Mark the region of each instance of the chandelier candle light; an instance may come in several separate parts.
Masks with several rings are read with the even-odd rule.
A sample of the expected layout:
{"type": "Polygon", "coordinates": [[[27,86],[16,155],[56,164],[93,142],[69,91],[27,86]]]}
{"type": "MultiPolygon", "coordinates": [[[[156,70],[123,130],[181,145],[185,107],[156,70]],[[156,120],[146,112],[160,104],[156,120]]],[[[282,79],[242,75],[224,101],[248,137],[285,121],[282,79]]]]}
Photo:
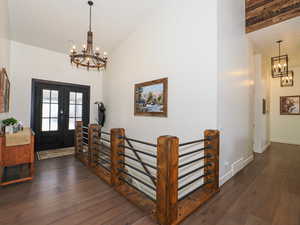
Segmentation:
{"type": "Polygon", "coordinates": [[[278,41],[277,41],[279,48],[279,55],[271,58],[271,63],[272,77],[275,78],[288,76],[288,55],[281,55],[281,43],[284,41],[280,40],[278,41]]]}
{"type": "Polygon", "coordinates": [[[92,11],[93,1],[88,1],[88,4],[90,8],[89,26],[89,30],[87,33],[87,44],[84,44],[81,52],[77,52],[77,49],[75,45],[71,48],[70,54],[71,64],[77,65],[77,69],[79,67],[83,67],[87,68],[88,71],[90,68],[100,70],[100,68],[105,67],[107,62],[108,56],[107,58],[107,53],[105,52],[102,54],[100,54],[100,49],[97,47],[94,52],[93,45],[93,33],[91,30],[91,23],[92,11]]]}

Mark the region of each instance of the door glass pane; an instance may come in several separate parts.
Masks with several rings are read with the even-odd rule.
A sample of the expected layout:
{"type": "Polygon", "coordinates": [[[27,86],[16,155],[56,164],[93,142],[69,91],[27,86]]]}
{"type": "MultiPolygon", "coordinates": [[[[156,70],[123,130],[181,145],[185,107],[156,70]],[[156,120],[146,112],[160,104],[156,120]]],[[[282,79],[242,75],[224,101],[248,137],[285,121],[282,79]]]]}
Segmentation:
{"type": "Polygon", "coordinates": [[[69,117],[75,117],[75,105],[70,105],[69,108],[69,117]]]}
{"type": "Polygon", "coordinates": [[[74,92],[70,92],[70,102],[68,103],[72,104],[76,104],[76,93],[74,92]]]}
{"type": "Polygon", "coordinates": [[[42,117],[45,118],[49,117],[50,115],[50,104],[44,103],[42,103],[42,117]]]}
{"type": "Polygon", "coordinates": [[[82,104],[82,102],[83,94],[81,93],[77,93],[76,98],[76,104],[82,104]]]}
{"type": "Polygon", "coordinates": [[[83,99],[83,93],[79,92],[70,92],[69,110],[69,129],[75,129],[75,121],[82,121],[83,107],[82,109],[83,99]]]}
{"type": "Polygon", "coordinates": [[[58,116],[58,104],[51,104],[51,117],[53,118],[57,118],[58,116]]]}
{"type": "Polygon", "coordinates": [[[49,119],[48,118],[46,119],[42,119],[42,131],[49,131],[49,119]]]}
{"type": "Polygon", "coordinates": [[[58,129],[58,120],[56,119],[51,118],[50,123],[50,130],[53,131],[57,131],[58,129]]]}
{"type": "Polygon", "coordinates": [[[71,130],[75,129],[75,118],[69,118],[69,129],[71,130]]]}
{"type": "Polygon", "coordinates": [[[42,106],[42,119],[41,117],[42,125],[42,131],[46,132],[53,131],[57,131],[58,129],[58,112],[59,106],[58,101],[59,91],[57,90],[51,90],[43,89],[42,91],[43,95],[42,97],[43,101],[42,106]]]}
{"type": "Polygon", "coordinates": [[[58,91],[54,90],[52,90],[51,93],[51,103],[58,103],[58,91]]]}
{"type": "Polygon", "coordinates": [[[82,117],[82,105],[76,105],[76,117],[82,117]]]}
{"type": "Polygon", "coordinates": [[[44,88],[43,93],[43,102],[46,103],[50,103],[50,90],[45,90],[44,88]]]}

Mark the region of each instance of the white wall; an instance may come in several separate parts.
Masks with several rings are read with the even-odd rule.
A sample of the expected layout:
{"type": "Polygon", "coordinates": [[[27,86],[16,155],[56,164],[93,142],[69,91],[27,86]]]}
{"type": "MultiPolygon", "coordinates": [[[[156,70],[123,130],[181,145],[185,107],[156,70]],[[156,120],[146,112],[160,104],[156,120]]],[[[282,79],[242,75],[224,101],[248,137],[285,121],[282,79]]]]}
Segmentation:
{"type": "Polygon", "coordinates": [[[270,84],[270,77],[267,71],[266,62],[267,58],[260,54],[256,54],[255,57],[255,111],[254,134],[254,151],[258,153],[263,153],[267,149],[270,144],[270,113],[269,108],[270,98],[269,94],[270,84]],[[264,98],[266,101],[266,107],[267,111],[266,114],[263,114],[263,104],[262,102],[264,98]]]}
{"type": "Polygon", "coordinates": [[[294,71],[294,87],[288,87],[282,88],[280,85],[280,79],[271,79],[271,142],[277,142],[291,144],[295,144],[300,145],[300,115],[280,115],[280,96],[289,96],[300,95],[300,67],[299,62],[297,65],[293,65],[288,68],[294,71]]]}
{"type": "Polygon", "coordinates": [[[10,115],[23,122],[25,126],[30,126],[31,102],[31,84],[32,78],[63,82],[86,85],[90,85],[91,87],[90,121],[93,122],[96,117],[96,108],[93,102],[102,100],[102,72],[96,72],[88,71],[81,69],[73,68],[70,64],[68,55],[63,54],[35,47],[12,41],[11,43],[10,66],[11,70],[10,74],[11,84],[11,106],[10,115]]]}
{"type": "Polygon", "coordinates": [[[0,68],[5,67],[8,71],[9,63],[9,32],[8,5],[8,0],[0,0],[0,68]]]}
{"type": "Polygon", "coordinates": [[[172,0],[166,0],[161,8],[157,11],[119,46],[110,54],[110,61],[104,78],[105,98],[108,119],[105,127],[125,127],[129,136],[154,142],[158,136],[167,134],[179,136],[182,141],[202,137],[204,130],[209,128],[214,129],[218,127],[216,118],[217,112],[217,6],[215,0],[206,2],[195,0],[186,1],[172,0]],[[134,84],[165,77],[169,78],[169,113],[168,118],[146,117],[134,116],[134,84]]]}
{"type": "MultiPolygon", "coordinates": [[[[5,67],[9,76],[10,76],[9,63],[10,48],[10,44],[9,37],[10,39],[9,32],[9,24],[8,5],[8,0],[0,0],[0,68],[5,67]]],[[[0,120],[7,117],[9,113],[0,113],[0,120]]]]}
{"type": "MultiPolygon", "coordinates": [[[[127,136],[156,143],[156,138],[162,135],[171,135],[178,136],[181,142],[203,138],[204,129],[217,129],[217,5],[215,0],[204,2],[197,0],[184,1],[174,0],[166,0],[158,10],[140,26],[110,54],[110,59],[104,79],[105,101],[107,108],[107,123],[105,128],[122,127],[126,129],[127,136]],[[169,84],[168,89],[168,118],[134,116],[134,84],[164,77],[168,77],[169,84]]],[[[187,190],[183,190],[179,195],[183,194],[187,190]]],[[[185,173],[181,169],[178,173],[185,173]]],[[[141,175],[132,171],[137,176],[141,175]]],[[[200,185],[200,181],[194,185],[200,185]]]]}
{"type": "Polygon", "coordinates": [[[254,101],[253,79],[254,62],[252,46],[245,34],[245,1],[227,0],[220,0],[218,6],[218,26],[219,30],[218,43],[218,69],[219,74],[218,115],[218,121],[221,132],[220,174],[221,178],[221,184],[225,182],[245,165],[252,160],[253,154],[252,137],[253,139],[254,101]]]}

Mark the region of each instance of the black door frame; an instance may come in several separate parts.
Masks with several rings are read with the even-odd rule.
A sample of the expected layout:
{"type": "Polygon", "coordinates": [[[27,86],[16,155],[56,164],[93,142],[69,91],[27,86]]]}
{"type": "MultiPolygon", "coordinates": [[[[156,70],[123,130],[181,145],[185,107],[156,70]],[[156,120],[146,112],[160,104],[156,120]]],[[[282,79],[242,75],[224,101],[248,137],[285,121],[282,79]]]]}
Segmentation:
{"type": "Polygon", "coordinates": [[[30,125],[32,130],[34,131],[36,127],[35,120],[35,110],[36,100],[35,95],[37,87],[40,84],[64,86],[66,86],[78,88],[82,88],[87,90],[87,100],[88,104],[87,113],[87,123],[89,123],[90,119],[90,86],[86,85],[75,84],[73,83],[60,82],[47,80],[39,79],[32,78],[31,95],[31,114],[30,125]]]}

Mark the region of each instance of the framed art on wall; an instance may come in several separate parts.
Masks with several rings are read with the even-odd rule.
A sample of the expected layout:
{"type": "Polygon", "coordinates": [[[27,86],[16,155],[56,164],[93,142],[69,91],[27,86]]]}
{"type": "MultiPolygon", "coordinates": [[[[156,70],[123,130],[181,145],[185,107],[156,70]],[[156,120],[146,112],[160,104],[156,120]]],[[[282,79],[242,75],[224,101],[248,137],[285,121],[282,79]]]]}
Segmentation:
{"type": "Polygon", "coordinates": [[[263,111],[262,109],[264,115],[265,114],[267,113],[267,108],[266,99],[263,99],[262,103],[262,107],[263,111]]]}
{"type": "Polygon", "coordinates": [[[135,96],[134,103],[134,114],[141,116],[152,116],[167,117],[168,105],[168,78],[160,79],[142,83],[136,84],[134,92],[135,96]]]}
{"type": "Polygon", "coordinates": [[[282,96],[284,97],[280,97],[280,114],[283,115],[300,115],[300,96],[282,96]]]}
{"type": "Polygon", "coordinates": [[[10,94],[10,81],[9,81],[7,73],[5,69],[4,68],[0,70],[0,113],[7,112],[9,112],[10,94]]]}

